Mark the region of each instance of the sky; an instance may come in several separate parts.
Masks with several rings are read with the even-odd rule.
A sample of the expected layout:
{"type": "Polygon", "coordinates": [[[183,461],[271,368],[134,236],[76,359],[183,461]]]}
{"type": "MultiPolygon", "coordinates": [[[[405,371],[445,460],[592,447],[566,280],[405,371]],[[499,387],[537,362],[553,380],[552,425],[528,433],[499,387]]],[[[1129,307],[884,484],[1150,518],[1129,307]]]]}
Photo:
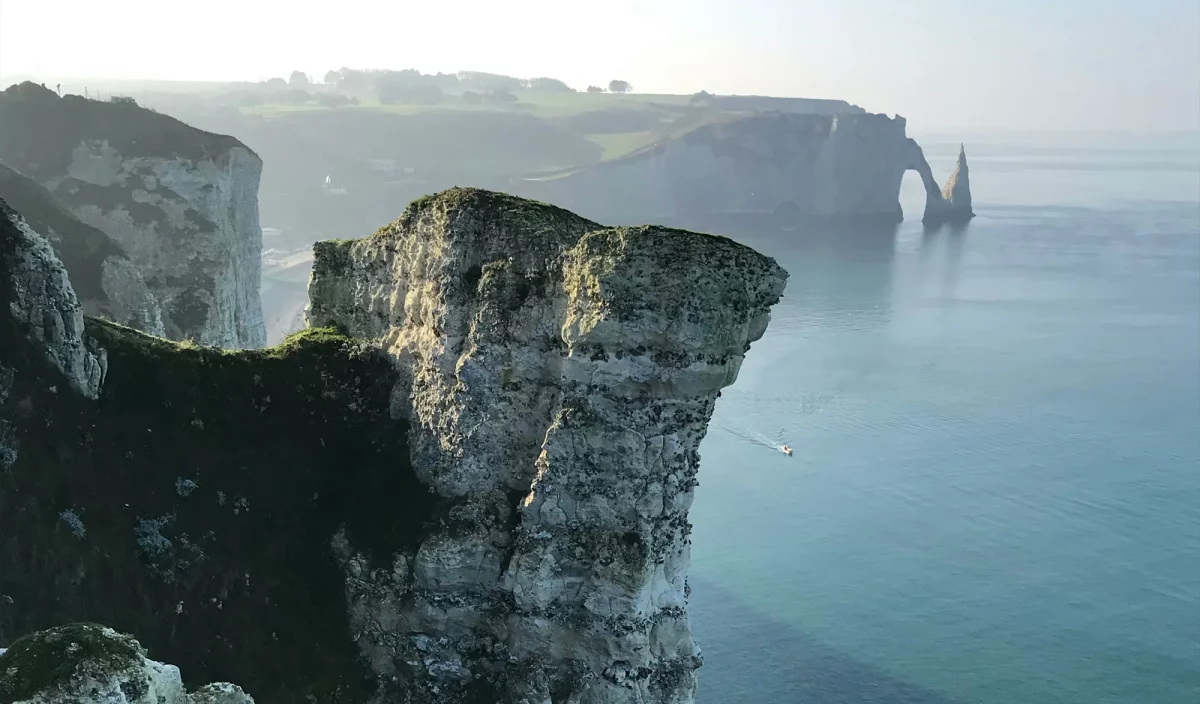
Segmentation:
{"type": "Polygon", "coordinates": [[[286,2],[263,0],[209,0],[186,3],[151,0],[0,0],[0,76],[11,79],[113,78],[195,80],[258,80],[302,70],[318,78],[334,68],[415,68],[425,72],[479,70],[525,77],[552,76],[579,88],[623,78],[639,92],[753,94],[846,99],[873,112],[904,115],[915,129],[1109,130],[1150,132],[1200,130],[1200,0],[645,0],[510,0],[286,2]]]}

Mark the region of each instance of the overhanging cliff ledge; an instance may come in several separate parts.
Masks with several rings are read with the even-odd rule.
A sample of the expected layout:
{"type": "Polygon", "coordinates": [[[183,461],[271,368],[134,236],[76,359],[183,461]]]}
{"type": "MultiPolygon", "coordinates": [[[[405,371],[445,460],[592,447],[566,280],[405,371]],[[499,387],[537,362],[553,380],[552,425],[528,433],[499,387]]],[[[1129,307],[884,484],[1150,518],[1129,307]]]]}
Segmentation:
{"type": "Polygon", "coordinates": [[[788,276],[773,260],[724,238],[656,227],[608,228],[551,206],[479,189],[454,189],[414,202],[399,219],[365,239],[316,245],[308,330],[276,349],[232,352],[176,344],[83,316],[53,250],[13,212],[0,211],[0,473],[0,646],[35,629],[70,621],[101,621],[127,632],[198,682],[235,681],[260,701],[505,703],[690,704],[701,659],[688,622],[689,510],[699,468],[698,450],[720,389],[734,382],[750,344],[762,336],[788,276]]]}
{"type": "MultiPolygon", "coordinates": [[[[646,219],[673,219],[716,214],[774,213],[785,219],[877,220],[897,223],[904,218],[898,196],[905,171],[914,170],[920,175],[926,192],[925,221],[933,222],[971,217],[969,187],[965,178],[959,180],[954,201],[938,185],[920,147],[906,135],[906,118],[861,112],[845,112],[834,115],[766,112],[705,125],[618,159],[592,166],[530,176],[513,183],[517,193],[546,200],[585,214],[646,219]]],[[[960,170],[965,174],[965,155],[961,155],[960,170]]]]}

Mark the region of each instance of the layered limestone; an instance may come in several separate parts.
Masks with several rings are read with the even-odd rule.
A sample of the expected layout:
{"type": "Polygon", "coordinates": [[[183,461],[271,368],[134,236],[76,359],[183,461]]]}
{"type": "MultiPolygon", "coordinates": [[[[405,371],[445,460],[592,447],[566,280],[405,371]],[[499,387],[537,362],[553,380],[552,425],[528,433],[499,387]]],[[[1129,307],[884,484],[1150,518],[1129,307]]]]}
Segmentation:
{"type": "Polygon", "coordinates": [[[393,414],[409,422],[411,468],[448,506],[448,520],[411,551],[372,552],[340,532],[331,543],[344,568],[350,623],[357,643],[385,687],[382,700],[432,702],[613,703],[693,701],[700,658],[687,618],[688,513],[699,467],[698,448],[721,388],[734,382],[749,344],[764,334],[771,307],[782,294],[787,275],[774,261],[727,239],[656,227],[607,228],[553,207],[485,191],[457,188],[413,204],[400,219],[364,240],[317,243],[310,289],[309,325],[338,325],[360,338],[377,341],[394,360],[400,376],[392,397],[393,414]]]}
{"type": "Polygon", "coordinates": [[[106,275],[109,288],[135,287],[138,273],[160,306],[163,332],[173,339],[234,348],[260,347],[266,343],[259,296],[262,238],[258,220],[257,193],[262,164],[257,155],[232,138],[210,134],[128,102],[103,102],[70,95],[62,98],[41,86],[26,82],[0,93],[0,160],[47,188],[76,218],[115,239],[137,270],[112,265],[106,275]]]}
{"type": "Polygon", "coordinates": [[[180,666],[188,684],[234,681],[261,702],[691,703],[701,659],[687,620],[688,509],[697,480],[700,442],[720,388],[733,382],[750,343],[761,336],[787,276],[773,261],[726,239],[661,228],[607,228],[549,206],[488,192],[455,189],[415,203],[395,223],[366,239],[317,245],[309,317],[315,325],[268,350],[228,351],[175,343],[81,315],[65,271],[49,244],[6,208],[0,222],[0,640],[13,656],[18,636],[68,622],[119,623],[160,659],[180,666]]]}
{"type": "Polygon", "coordinates": [[[7,704],[253,704],[254,700],[238,687],[227,683],[212,684],[190,694],[186,691],[178,667],[147,659],[145,650],[137,640],[96,624],[81,623],[58,627],[32,634],[17,640],[8,650],[0,650],[0,702],[7,704]]]}
{"type": "Polygon", "coordinates": [[[586,214],[602,213],[611,217],[678,218],[710,214],[774,213],[787,218],[901,220],[903,215],[899,201],[900,184],[907,169],[920,172],[927,195],[926,215],[935,219],[947,212],[941,192],[919,147],[906,134],[906,119],[878,114],[845,112],[838,114],[762,113],[725,122],[709,124],[627,156],[586,168],[524,179],[514,185],[521,194],[544,199],[586,214]]]}
{"type": "Polygon", "coordinates": [[[154,335],[165,336],[161,308],[156,298],[149,290],[139,270],[130,260],[121,245],[102,231],[82,222],[69,212],[43,186],[0,163],[0,197],[24,217],[29,227],[47,239],[66,268],[85,314],[104,318],[154,335]]]}

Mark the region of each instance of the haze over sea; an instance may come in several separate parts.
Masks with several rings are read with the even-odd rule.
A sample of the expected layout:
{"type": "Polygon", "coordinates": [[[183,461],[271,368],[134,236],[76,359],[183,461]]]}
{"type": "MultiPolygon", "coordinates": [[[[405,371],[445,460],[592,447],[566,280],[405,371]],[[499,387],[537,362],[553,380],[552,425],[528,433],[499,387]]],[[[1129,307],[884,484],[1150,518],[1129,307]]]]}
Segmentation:
{"type": "MultiPolygon", "coordinates": [[[[1200,145],[1194,139],[1068,147],[966,136],[977,217],[962,231],[925,232],[919,221],[923,195],[915,174],[906,176],[902,200],[909,219],[893,231],[784,232],[712,226],[777,258],[792,276],[766,336],[752,347],[736,385],[724,392],[703,447],[701,482],[693,512],[692,619],[707,662],[700,672],[700,703],[775,702],[950,704],[1194,704],[1200,700],[1200,145]],[[779,435],[796,449],[793,458],[741,439],[732,431],[779,435]]],[[[949,173],[958,144],[919,135],[939,180],[949,173]]]]}

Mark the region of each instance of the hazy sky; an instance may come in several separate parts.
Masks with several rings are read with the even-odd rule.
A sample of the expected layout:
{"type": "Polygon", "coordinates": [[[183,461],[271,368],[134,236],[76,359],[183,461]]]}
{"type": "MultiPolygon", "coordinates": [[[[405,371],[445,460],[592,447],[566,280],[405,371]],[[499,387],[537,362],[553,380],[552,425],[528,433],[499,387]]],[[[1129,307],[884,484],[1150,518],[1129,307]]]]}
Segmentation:
{"type": "Polygon", "coordinates": [[[710,92],[844,98],[872,111],[905,114],[912,129],[954,128],[1200,130],[1200,0],[631,0],[512,0],[276,2],[260,0],[208,0],[180,3],[167,0],[0,0],[0,74],[7,76],[255,80],[302,69],[318,77],[332,67],[416,68],[425,71],[483,70],[525,77],[552,75],[579,88],[621,77],[641,92],[710,92]]]}

